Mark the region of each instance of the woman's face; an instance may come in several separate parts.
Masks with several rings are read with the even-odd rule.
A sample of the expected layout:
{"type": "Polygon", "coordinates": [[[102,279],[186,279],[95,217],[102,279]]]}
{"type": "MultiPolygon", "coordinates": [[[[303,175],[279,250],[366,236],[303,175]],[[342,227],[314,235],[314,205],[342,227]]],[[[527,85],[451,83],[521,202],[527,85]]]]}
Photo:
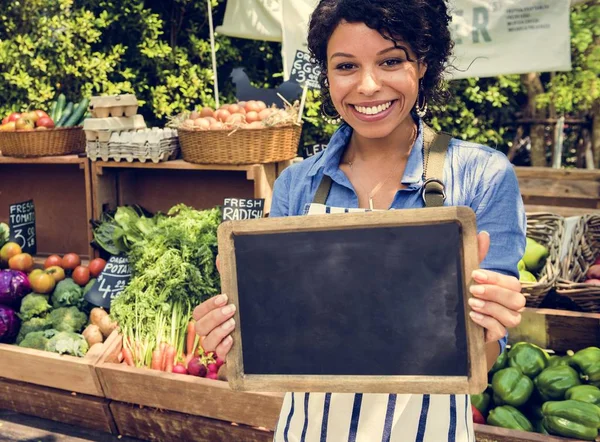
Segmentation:
{"type": "Polygon", "coordinates": [[[332,102],[342,118],[359,134],[367,138],[385,138],[401,125],[409,115],[417,99],[419,80],[425,73],[427,67],[422,63],[416,63],[416,56],[408,44],[398,40],[396,47],[392,41],[384,39],[378,32],[368,27],[363,23],[352,23],[342,22],[334,31],[327,45],[327,68],[332,102]]]}

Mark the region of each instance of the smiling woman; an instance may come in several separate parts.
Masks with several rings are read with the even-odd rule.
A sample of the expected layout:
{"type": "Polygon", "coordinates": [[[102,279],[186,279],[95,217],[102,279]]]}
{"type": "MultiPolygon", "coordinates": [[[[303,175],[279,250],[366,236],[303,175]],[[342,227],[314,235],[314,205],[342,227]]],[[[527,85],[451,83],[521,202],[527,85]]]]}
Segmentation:
{"type": "MultiPolygon", "coordinates": [[[[423,121],[428,103],[444,101],[442,74],[451,54],[450,19],[445,0],[321,0],[311,17],[308,36],[309,51],[322,69],[321,82],[325,117],[344,120],[325,150],[284,170],[274,187],[270,217],[340,212],[419,208],[430,204],[427,195],[431,146],[447,139],[436,154],[438,195],[434,205],[467,206],[475,212],[477,220],[480,266],[472,275],[470,318],[485,330],[487,363],[490,368],[506,345],[507,329],[518,325],[525,301],[518,278],[517,264],[525,249],[525,214],[516,176],[510,163],[502,153],[490,148],[454,138],[437,136],[423,121]]],[[[274,441],[414,441],[418,442],[475,441],[469,395],[431,395],[308,393],[286,394],[274,441]]],[[[204,337],[204,347],[224,358],[231,349],[236,307],[223,295],[202,303],[194,312],[197,333],[204,337]]],[[[391,348],[381,358],[393,358],[395,348],[391,348]]],[[[403,293],[398,293],[398,303],[402,302],[403,293]]]]}

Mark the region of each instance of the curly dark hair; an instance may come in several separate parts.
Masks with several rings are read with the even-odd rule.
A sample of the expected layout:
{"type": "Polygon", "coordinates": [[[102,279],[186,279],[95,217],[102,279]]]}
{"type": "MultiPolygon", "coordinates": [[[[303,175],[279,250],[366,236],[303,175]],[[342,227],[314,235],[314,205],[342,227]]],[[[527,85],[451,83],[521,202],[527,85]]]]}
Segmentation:
{"type": "Polygon", "coordinates": [[[423,88],[422,92],[425,96],[429,104],[439,102],[445,97],[443,85],[443,74],[454,45],[451,36],[449,25],[451,20],[445,0],[321,0],[311,16],[309,24],[308,47],[311,55],[322,71],[320,80],[324,102],[328,108],[332,108],[327,81],[327,46],[329,39],[340,22],[363,23],[370,28],[379,32],[383,37],[396,43],[396,40],[402,40],[409,44],[419,60],[427,64],[427,70],[422,81],[423,88]]]}

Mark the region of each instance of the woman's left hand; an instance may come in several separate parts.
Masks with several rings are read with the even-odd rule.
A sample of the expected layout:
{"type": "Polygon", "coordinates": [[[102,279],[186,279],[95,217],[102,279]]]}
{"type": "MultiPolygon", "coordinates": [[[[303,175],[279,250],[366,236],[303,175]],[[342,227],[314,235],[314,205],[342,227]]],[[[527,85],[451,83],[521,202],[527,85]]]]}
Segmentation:
{"type": "MultiPolygon", "coordinates": [[[[468,300],[472,311],[470,315],[473,321],[485,328],[485,343],[497,341],[505,336],[508,328],[516,327],[521,321],[520,311],[525,307],[525,298],[521,293],[521,284],[517,278],[488,270],[478,269],[471,274],[475,283],[470,288],[473,297],[468,300]]],[[[483,261],[489,251],[490,239],[488,232],[482,232],[477,235],[479,262],[483,261]]]]}

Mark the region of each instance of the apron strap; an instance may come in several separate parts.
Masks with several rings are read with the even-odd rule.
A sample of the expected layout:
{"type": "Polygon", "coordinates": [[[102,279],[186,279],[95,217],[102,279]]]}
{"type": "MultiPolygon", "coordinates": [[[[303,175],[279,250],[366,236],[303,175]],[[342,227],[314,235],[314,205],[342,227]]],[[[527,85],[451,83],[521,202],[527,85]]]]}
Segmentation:
{"type": "MultiPolygon", "coordinates": [[[[445,133],[437,133],[427,125],[423,123],[424,157],[424,183],[422,189],[422,196],[426,207],[442,207],[446,196],[445,191],[445,187],[442,181],[443,177],[443,170],[446,152],[450,142],[451,136],[445,133]]],[[[324,174],[313,199],[313,203],[325,205],[326,201],[331,189],[332,183],[331,177],[324,174]]]]}
{"type": "Polygon", "coordinates": [[[422,189],[422,197],[426,207],[442,207],[446,198],[445,187],[442,180],[446,152],[450,142],[451,136],[445,133],[437,133],[427,125],[423,123],[424,157],[424,181],[422,189]]]}
{"type": "Polygon", "coordinates": [[[323,175],[323,177],[320,183],[313,200],[313,204],[320,204],[325,205],[328,196],[332,185],[331,177],[327,175],[323,175]]]}

